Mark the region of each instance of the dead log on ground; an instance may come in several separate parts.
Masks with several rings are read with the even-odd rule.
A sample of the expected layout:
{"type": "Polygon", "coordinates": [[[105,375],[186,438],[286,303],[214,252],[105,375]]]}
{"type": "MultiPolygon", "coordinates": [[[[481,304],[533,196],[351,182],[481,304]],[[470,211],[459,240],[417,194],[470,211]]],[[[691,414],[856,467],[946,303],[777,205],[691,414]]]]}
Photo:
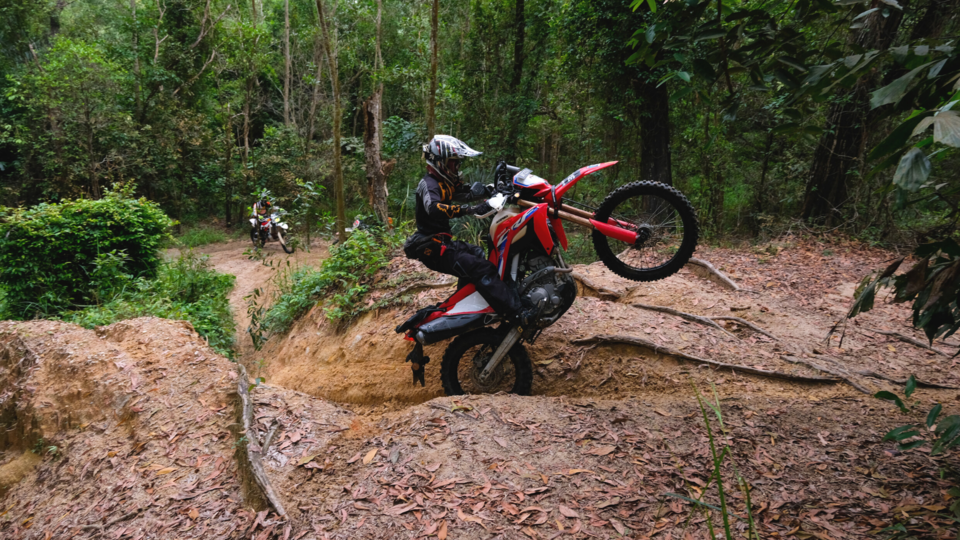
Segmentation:
{"type": "Polygon", "coordinates": [[[238,364],[238,375],[237,390],[240,400],[240,423],[242,430],[238,451],[238,455],[244,456],[254,481],[262,495],[279,516],[283,517],[287,516],[280,499],[274,490],[271,483],[266,475],[261,458],[261,449],[253,432],[253,403],[248,390],[249,381],[245,368],[238,364]]]}

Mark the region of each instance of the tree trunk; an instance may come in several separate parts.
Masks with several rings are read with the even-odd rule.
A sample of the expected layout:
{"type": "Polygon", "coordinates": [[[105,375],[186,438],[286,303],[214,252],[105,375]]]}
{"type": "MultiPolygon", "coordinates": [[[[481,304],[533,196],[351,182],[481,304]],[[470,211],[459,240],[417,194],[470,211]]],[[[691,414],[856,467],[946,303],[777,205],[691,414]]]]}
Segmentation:
{"type": "Polygon", "coordinates": [[[322,75],[322,68],[323,60],[321,57],[321,52],[323,45],[318,41],[315,48],[315,62],[317,67],[313,91],[309,111],[309,117],[308,128],[305,147],[308,153],[313,140],[315,130],[316,113],[320,92],[320,82],[322,75]]]}
{"type": "MultiPolygon", "coordinates": [[[[869,107],[869,89],[875,87],[876,75],[871,73],[859,79],[853,88],[838,97],[828,112],[828,123],[816,149],[809,179],[807,183],[801,215],[802,219],[822,221],[828,226],[834,225],[836,219],[842,217],[840,212],[848,199],[850,177],[857,173],[863,162],[864,146],[867,131],[869,107]]],[[[878,12],[868,16],[862,29],[855,38],[855,44],[865,49],[886,49],[896,37],[902,18],[902,11],[891,9],[888,18],[878,12]]]]}
{"type": "Polygon", "coordinates": [[[525,0],[516,0],[515,7],[515,27],[514,60],[509,92],[513,102],[513,112],[510,116],[510,121],[507,127],[507,145],[505,157],[507,162],[513,163],[517,162],[519,132],[521,125],[525,119],[526,115],[520,112],[518,107],[521,97],[521,86],[524,66],[525,28],[526,24],[525,17],[525,0]]]}
{"type": "Polygon", "coordinates": [[[323,8],[323,0],[316,0],[319,21],[325,44],[324,48],[328,63],[333,89],[334,110],[333,119],[334,184],[337,210],[336,223],[338,237],[341,243],[346,241],[345,222],[345,206],[343,184],[343,174],[341,156],[341,121],[340,86],[338,74],[337,54],[335,36],[331,40],[331,34],[335,29],[329,30],[323,8]]]}
{"type": "Polygon", "coordinates": [[[382,97],[378,88],[363,106],[364,118],[364,147],[366,162],[366,176],[368,184],[370,203],[378,217],[385,227],[389,227],[387,196],[386,177],[381,159],[380,133],[381,119],[381,109],[382,97]]]}
{"type": "MultiPolygon", "coordinates": [[[[383,84],[381,83],[362,107],[364,119],[364,149],[366,161],[366,174],[370,203],[376,215],[387,228],[391,228],[388,215],[386,175],[381,156],[382,146],[382,102],[383,84]]],[[[377,0],[377,8],[374,70],[378,80],[382,70],[381,43],[381,28],[382,0],[377,0]]]]}
{"type": "Polygon", "coordinates": [[[431,34],[430,41],[431,53],[430,76],[430,88],[427,99],[427,113],[426,117],[427,139],[431,139],[435,134],[435,102],[437,86],[437,65],[438,43],[438,22],[439,0],[433,0],[431,19],[431,34]]]}
{"type": "Polygon", "coordinates": [[[641,160],[640,167],[642,180],[661,182],[667,185],[672,185],[672,170],[670,146],[669,101],[666,85],[657,86],[655,81],[641,80],[640,85],[641,107],[640,116],[641,160]]]}
{"type": "Polygon", "coordinates": [[[137,23],[136,10],[136,0],[130,0],[130,4],[132,15],[132,25],[133,23],[132,39],[134,62],[134,72],[135,80],[134,84],[135,98],[135,117],[137,122],[142,121],[141,86],[141,75],[139,57],[139,31],[137,23]]]}
{"type": "MultiPolygon", "coordinates": [[[[224,165],[225,191],[224,207],[225,215],[225,227],[228,228],[233,224],[232,207],[233,184],[232,173],[232,151],[235,139],[232,132],[231,122],[230,107],[227,103],[226,114],[226,121],[224,131],[224,144],[225,148],[224,165]]],[[[242,216],[237,216],[239,222],[242,216]]]]}
{"type": "Polygon", "coordinates": [[[284,125],[289,128],[291,122],[290,117],[290,106],[289,102],[290,90],[291,68],[290,45],[290,28],[289,5],[289,0],[284,0],[285,17],[284,38],[284,49],[285,71],[283,93],[284,117],[284,125]]]}

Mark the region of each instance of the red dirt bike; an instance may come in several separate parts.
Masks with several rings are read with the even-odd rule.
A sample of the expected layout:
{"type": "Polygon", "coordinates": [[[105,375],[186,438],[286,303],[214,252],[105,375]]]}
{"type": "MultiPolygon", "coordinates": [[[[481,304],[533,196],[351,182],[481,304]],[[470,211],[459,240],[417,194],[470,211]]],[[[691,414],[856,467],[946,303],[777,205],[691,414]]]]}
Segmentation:
{"type": "Polygon", "coordinates": [[[533,343],[544,329],[556,322],[573,304],[578,289],[562,254],[569,244],[562,223],[569,222],[592,230],[594,248],[601,261],[616,274],[634,281],[655,281],[676,273],[690,259],[698,240],[698,218],[691,204],[678,190],[658,182],[634,182],[615,189],[592,212],[563,201],[563,195],[583,177],[614,165],[615,161],[582,167],[554,186],[531,172],[499,162],[495,170],[496,190],[507,197],[507,203],[494,216],[487,239],[490,261],[496,265],[501,279],[541,309],[538,321],[529,328],[504,323],[470,283],[460,288],[444,302],[420,310],[395,330],[416,344],[407,358],[413,365],[414,381],[424,385],[424,366],[430,359],[423,354],[423,346],[456,337],[443,354],[441,378],[446,395],[505,392],[529,396],[532,385],[532,363],[522,343],[533,343]]]}

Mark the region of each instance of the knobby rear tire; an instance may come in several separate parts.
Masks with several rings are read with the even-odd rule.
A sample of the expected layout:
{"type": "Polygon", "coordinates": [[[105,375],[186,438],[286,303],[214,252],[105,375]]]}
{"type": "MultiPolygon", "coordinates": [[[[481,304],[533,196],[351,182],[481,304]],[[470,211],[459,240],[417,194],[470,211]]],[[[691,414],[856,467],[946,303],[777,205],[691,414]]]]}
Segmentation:
{"type": "Polygon", "coordinates": [[[699,231],[699,224],[695,209],[689,201],[679,190],[660,182],[644,181],[630,183],[616,189],[607,196],[595,213],[594,219],[601,222],[606,222],[619,205],[628,199],[647,195],[659,197],[672,206],[678,213],[683,224],[683,238],[677,252],[664,264],[651,268],[638,269],[623,262],[613,250],[607,236],[594,229],[592,236],[595,249],[600,260],[612,271],[622,277],[635,281],[646,282],[660,280],[675,274],[688,262],[697,246],[699,231]]]}
{"type": "MultiPolygon", "coordinates": [[[[473,359],[463,357],[471,348],[480,345],[491,345],[494,352],[505,336],[492,328],[487,327],[473,331],[458,337],[450,344],[444,353],[441,366],[441,380],[445,393],[449,396],[465,394],[459,378],[459,369],[461,361],[469,362],[473,359]]],[[[516,343],[500,363],[509,361],[513,363],[515,378],[514,383],[509,393],[520,395],[530,395],[532,388],[533,377],[532,364],[525,348],[521,343],[516,343]]]]}

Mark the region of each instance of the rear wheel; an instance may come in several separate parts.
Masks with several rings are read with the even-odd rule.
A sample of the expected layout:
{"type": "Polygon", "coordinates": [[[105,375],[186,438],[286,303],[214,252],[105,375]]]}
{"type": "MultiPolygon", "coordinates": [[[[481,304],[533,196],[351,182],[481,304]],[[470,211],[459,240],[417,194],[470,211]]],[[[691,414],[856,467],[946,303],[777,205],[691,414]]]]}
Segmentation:
{"type": "Polygon", "coordinates": [[[528,354],[521,343],[514,345],[485,383],[481,382],[478,377],[502,341],[504,335],[491,328],[483,328],[457,337],[445,351],[441,367],[441,379],[446,395],[454,395],[505,392],[521,395],[529,395],[532,387],[532,366],[528,354]]]}
{"type": "Polygon", "coordinates": [[[632,244],[606,236],[595,229],[592,234],[594,246],[599,258],[613,272],[625,278],[636,281],[653,281],[665,278],[675,273],[687,263],[697,245],[699,229],[696,213],[690,202],[675,188],[656,182],[635,182],[623,186],[610,193],[596,211],[594,219],[616,225],[637,233],[637,242],[632,244]]]}

